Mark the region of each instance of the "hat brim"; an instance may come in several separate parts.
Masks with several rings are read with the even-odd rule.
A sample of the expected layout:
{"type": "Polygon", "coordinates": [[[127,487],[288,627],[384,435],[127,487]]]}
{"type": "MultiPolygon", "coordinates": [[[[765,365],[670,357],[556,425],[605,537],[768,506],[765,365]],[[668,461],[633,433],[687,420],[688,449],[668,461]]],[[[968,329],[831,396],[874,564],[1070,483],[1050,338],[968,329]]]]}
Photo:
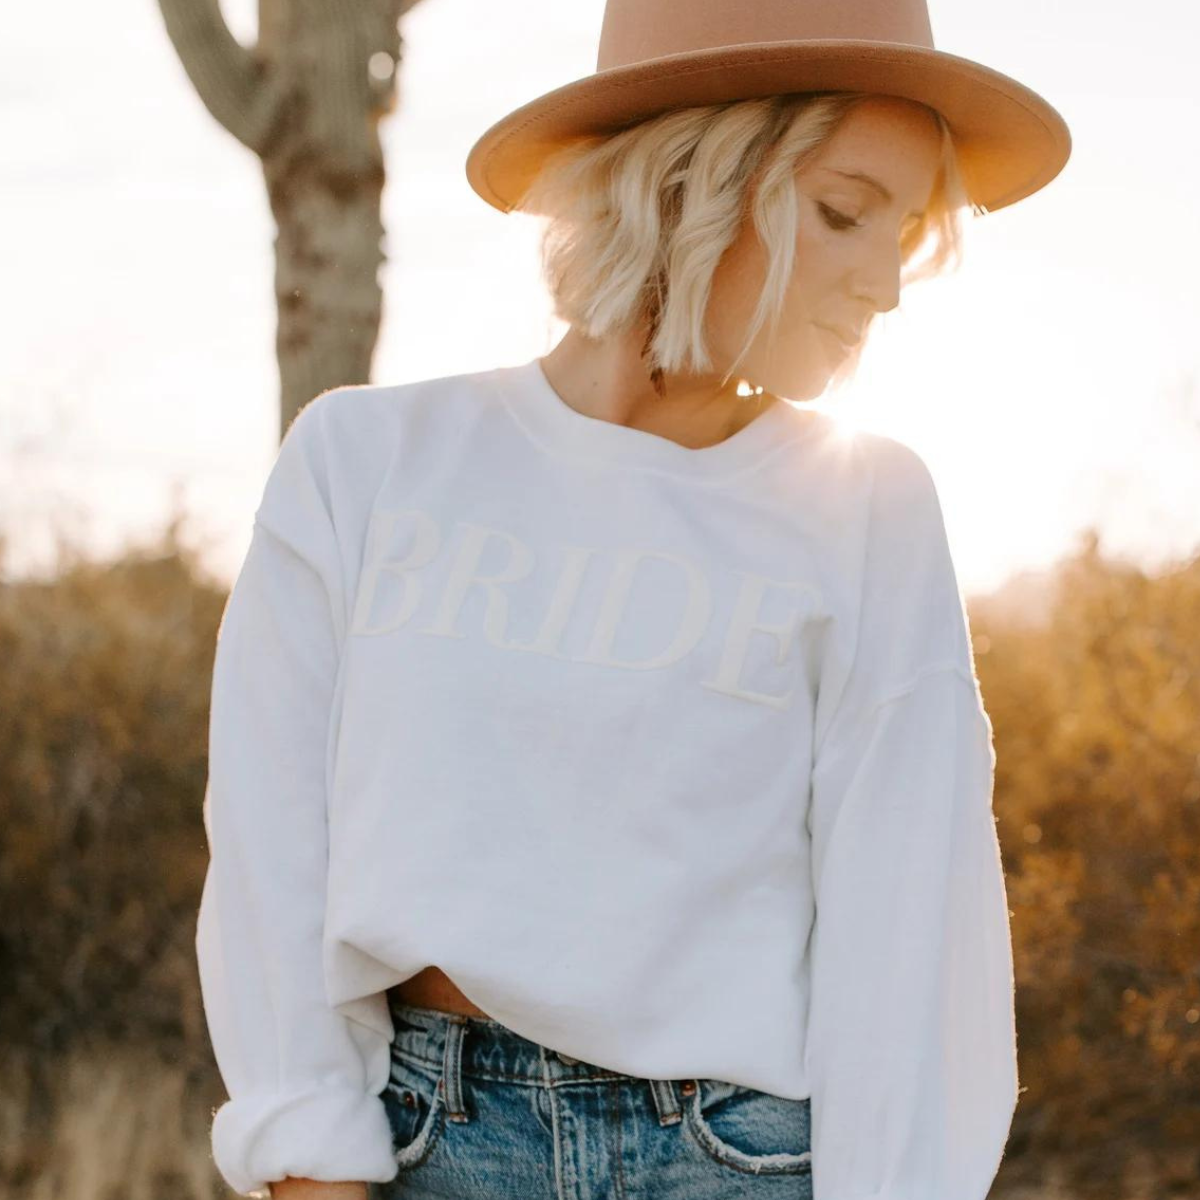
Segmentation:
{"type": "Polygon", "coordinates": [[[761,43],[682,53],[603,71],[572,81],[519,107],[488,128],[473,145],[465,162],[469,185],[488,203],[506,213],[515,208],[547,156],[580,136],[617,131],[667,110],[790,93],[817,91],[857,91],[898,96],[926,104],[942,113],[952,131],[969,200],[980,208],[993,212],[1033,194],[1057,176],[1069,158],[1072,138],[1064,118],[1040,95],[1012,78],[976,62],[937,50],[897,43],[842,39],[761,43]]]}

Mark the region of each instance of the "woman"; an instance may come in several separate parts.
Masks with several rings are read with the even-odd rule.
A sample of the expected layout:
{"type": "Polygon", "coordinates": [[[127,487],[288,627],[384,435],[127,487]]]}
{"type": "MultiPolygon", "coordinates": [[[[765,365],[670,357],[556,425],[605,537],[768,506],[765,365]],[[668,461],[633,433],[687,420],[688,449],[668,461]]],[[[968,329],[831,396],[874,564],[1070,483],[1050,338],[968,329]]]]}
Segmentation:
{"type": "Polygon", "coordinates": [[[1067,129],[1046,102],[1002,75],[933,50],[924,6],[609,0],[597,72],[512,113],[475,144],[468,176],[489,204],[548,215],[543,266],[567,335],[544,359],[398,386],[347,386],[321,394],[291,424],[257,510],[252,541],[223,616],[214,669],[205,821],[212,857],[199,913],[197,947],[207,1020],[229,1096],[211,1130],[216,1166],[237,1192],[303,1198],[815,1197],[819,1200],[983,1200],[1000,1163],[1017,1095],[1012,965],[1004,882],[991,808],[994,750],[936,490],[923,461],[906,445],[794,406],[849,376],[871,317],[897,306],[902,284],[951,260],[960,208],[995,209],[1044,187],[1067,160],[1067,129]]]}

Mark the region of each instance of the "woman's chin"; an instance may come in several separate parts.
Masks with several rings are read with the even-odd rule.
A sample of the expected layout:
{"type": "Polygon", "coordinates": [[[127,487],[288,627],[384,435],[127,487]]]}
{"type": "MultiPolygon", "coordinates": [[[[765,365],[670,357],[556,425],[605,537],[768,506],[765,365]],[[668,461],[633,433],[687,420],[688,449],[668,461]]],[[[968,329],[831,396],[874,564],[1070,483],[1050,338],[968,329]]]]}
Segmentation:
{"type": "Polygon", "coordinates": [[[791,388],[776,393],[794,402],[812,401],[818,399],[826,393],[836,376],[834,371],[827,368],[819,372],[809,372],[797,378],[791,388]]]}

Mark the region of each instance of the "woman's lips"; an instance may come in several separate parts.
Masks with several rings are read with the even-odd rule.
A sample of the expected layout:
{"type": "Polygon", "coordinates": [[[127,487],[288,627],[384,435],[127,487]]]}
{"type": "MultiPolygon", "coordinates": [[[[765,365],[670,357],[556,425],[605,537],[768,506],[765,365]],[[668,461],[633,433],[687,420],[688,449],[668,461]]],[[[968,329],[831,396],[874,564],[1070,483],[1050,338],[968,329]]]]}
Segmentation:
{"type": "Polygon", "coordinates": [[[819,326],[822,330],[828,334],[843,354],[848,353],[853,350],[858,343],[856,342],[849,342],[844,339],[834,330],[825,326],[819,326]]]}

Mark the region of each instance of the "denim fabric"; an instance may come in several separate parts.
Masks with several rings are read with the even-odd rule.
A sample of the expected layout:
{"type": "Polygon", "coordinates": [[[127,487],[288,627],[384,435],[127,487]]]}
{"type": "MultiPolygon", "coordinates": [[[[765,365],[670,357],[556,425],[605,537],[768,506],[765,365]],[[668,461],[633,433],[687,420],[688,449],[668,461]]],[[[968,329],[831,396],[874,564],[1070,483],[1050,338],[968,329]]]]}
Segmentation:
{"type": "Polygon", "coordinates": [[[713,1079],[652,1080],[615,1072],[570,1058],[519,1035],[494,1020],[449,1013],[405,1003],[388,994],[396,1035],[392,1047],[390,1080],[381,1094],[391,1125],[399,1172],[393,1182],[369,1185],[370,1200],[692,1200],[735,1200],[742,1197],[812,1200],[810,1099],[795,1100],[713,1079]]]}

